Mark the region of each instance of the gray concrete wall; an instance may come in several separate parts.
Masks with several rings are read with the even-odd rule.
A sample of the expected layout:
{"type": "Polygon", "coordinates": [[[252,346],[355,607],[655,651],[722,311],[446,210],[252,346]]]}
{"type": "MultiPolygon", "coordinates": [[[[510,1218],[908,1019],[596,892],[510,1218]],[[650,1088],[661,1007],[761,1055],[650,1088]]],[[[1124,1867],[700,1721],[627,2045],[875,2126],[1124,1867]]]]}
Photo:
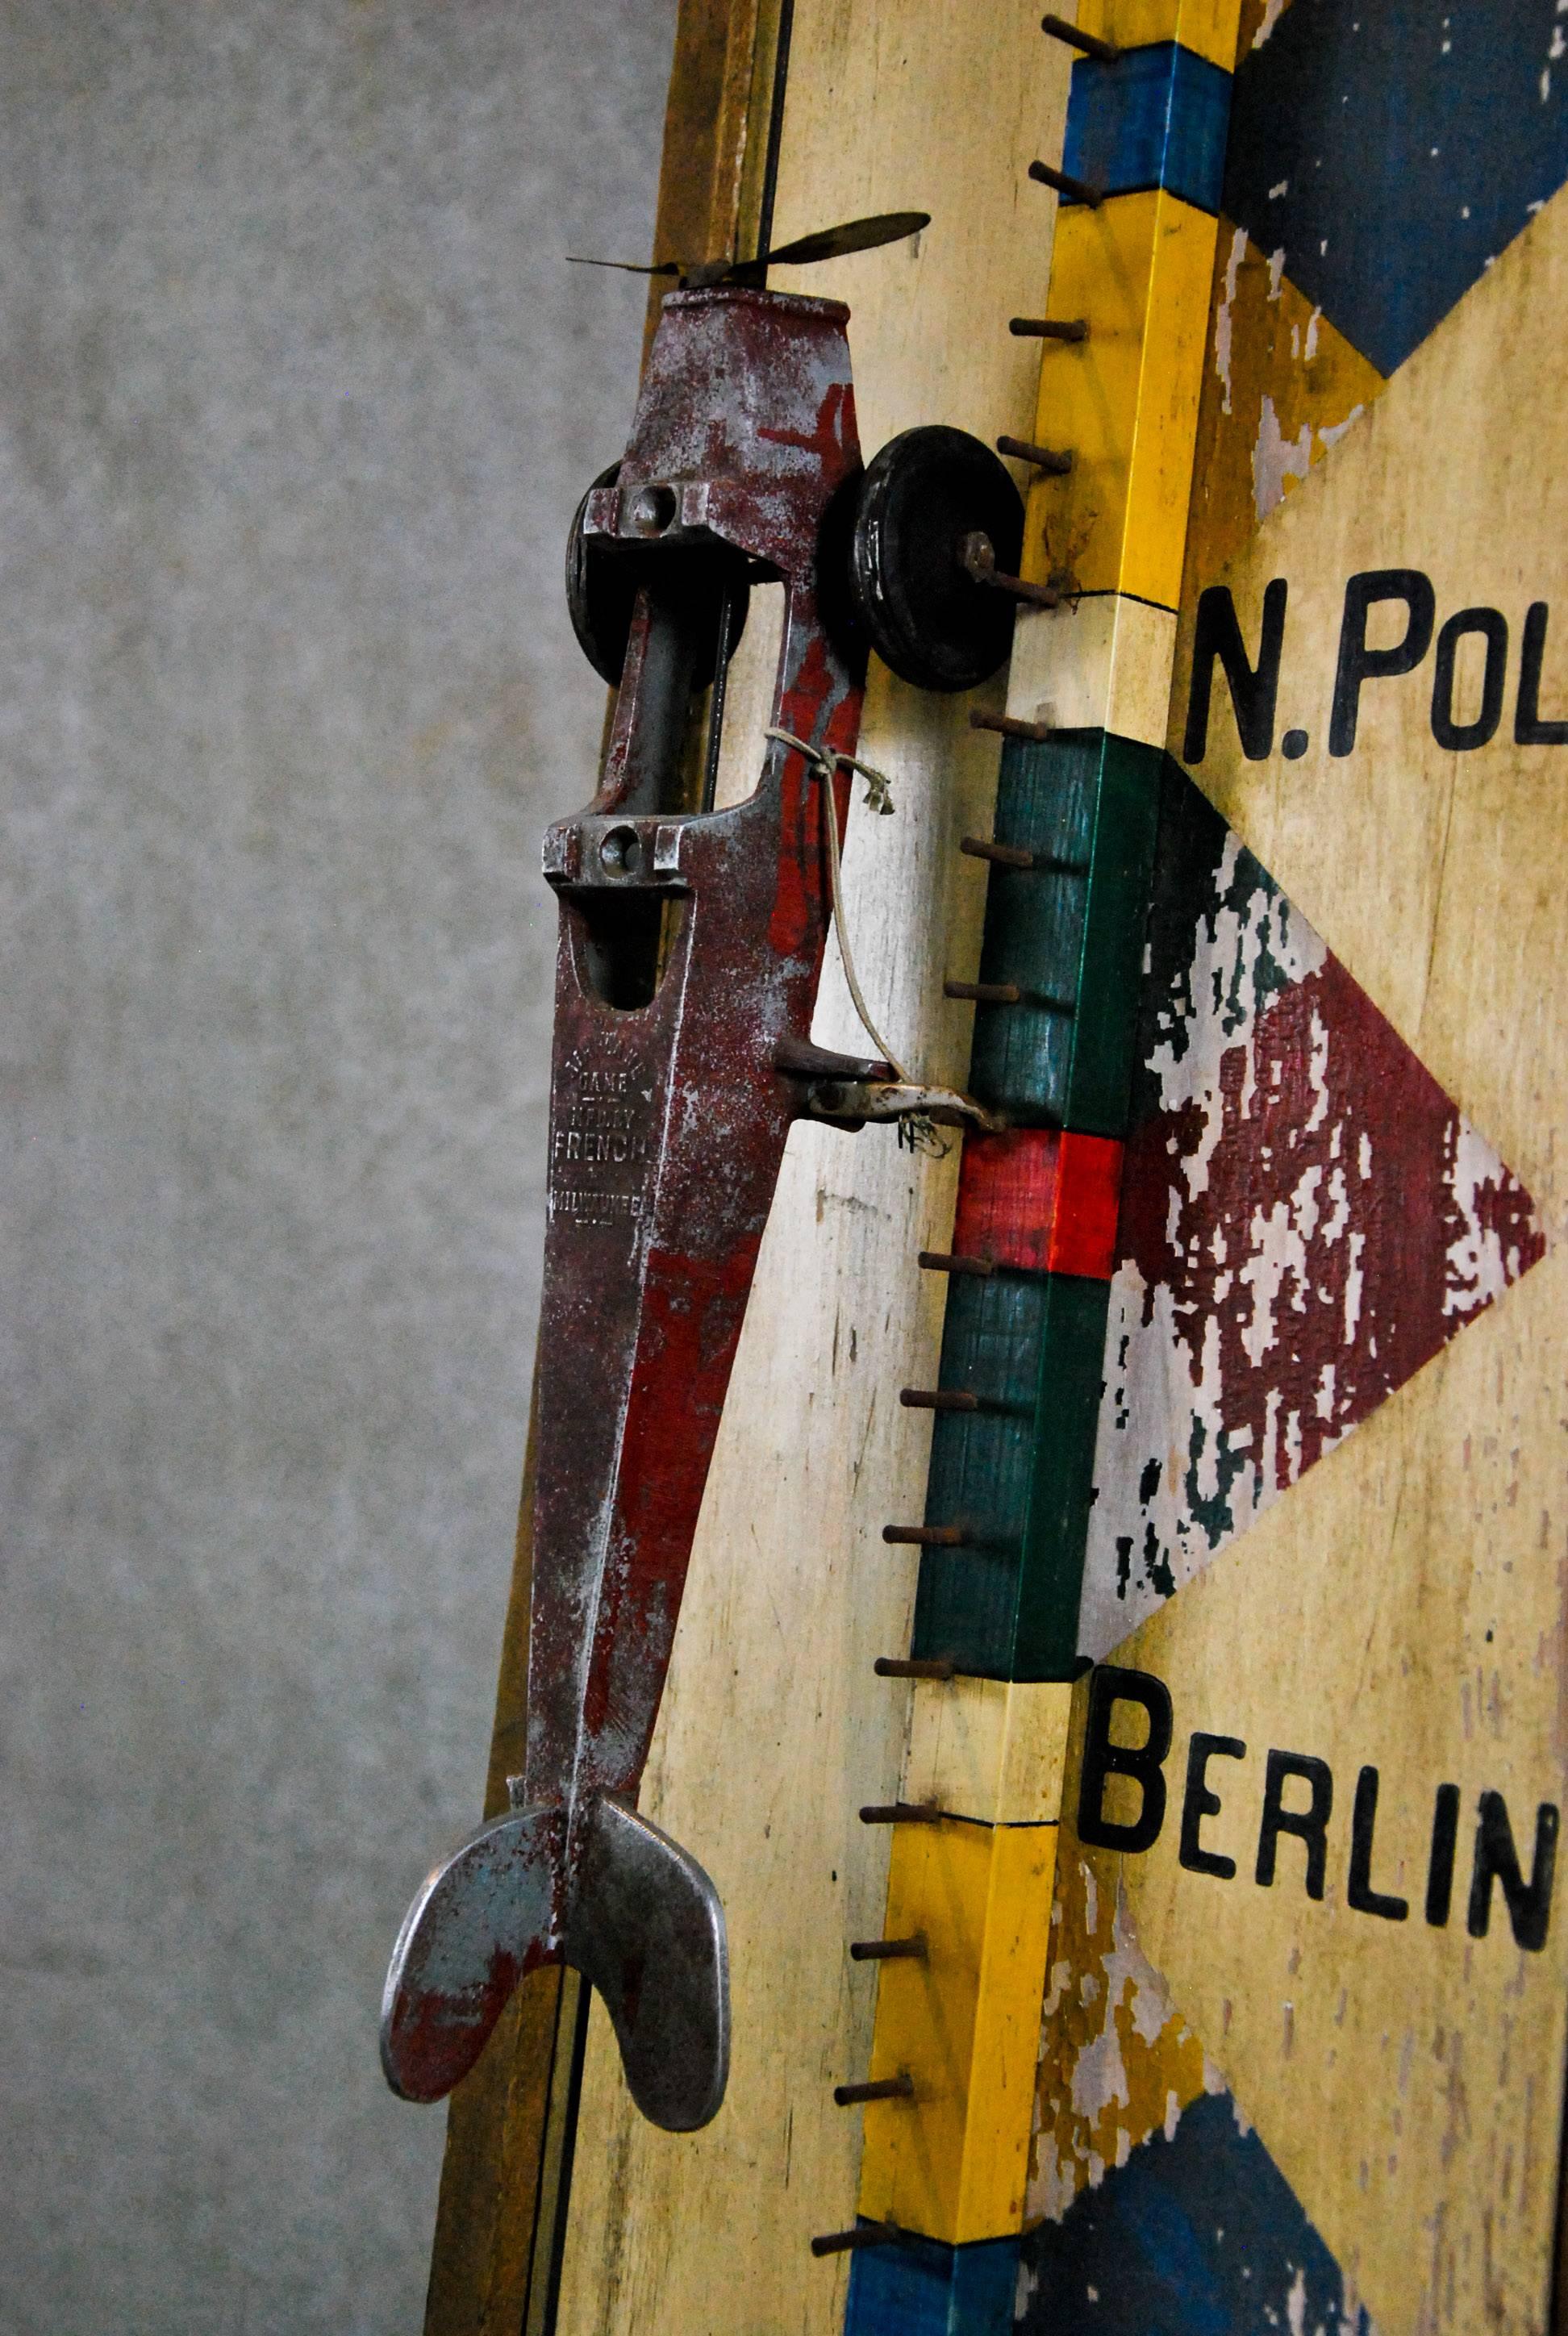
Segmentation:
{"type": "Polygon", "coordinates": [[[6,0],[0,7],[0,788],[4,800],[0,1076],[4,1082],[0,1703],[0,2326],[15,2336],[416,2331],[444,2118],[393,2102],[375,2062],[375,2012],[389,1940],[423,1865],[477,1815],[515,1507],[537,1286],[552,908],[536,875],[541,826],[589,793],[603,696],[570,641],[559,584],[563,532],[579,489],[625,438],[643,297],[637,279],[563,267],[564,252],[647,253],[674,0],[6,0]]]}

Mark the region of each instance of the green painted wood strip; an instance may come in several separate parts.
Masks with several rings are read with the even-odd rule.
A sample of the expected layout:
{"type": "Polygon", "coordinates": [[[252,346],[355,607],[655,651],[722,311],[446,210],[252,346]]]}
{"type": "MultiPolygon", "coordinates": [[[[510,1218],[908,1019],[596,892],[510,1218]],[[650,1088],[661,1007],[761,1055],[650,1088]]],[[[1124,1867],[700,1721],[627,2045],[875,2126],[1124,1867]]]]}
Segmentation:
{"type": "Polygon", "coordinates": [[[957,1282],[950,1291],[941,1381],[1007,1403],[995,1413],[938,1414],[934,1428],[925,1522],[963,1529],[965,1546],[922,1553],[912,1644],[916,1657],[950,1657],[965,1673],[1021,1680],[1069,1679],[1076,1674],[1078,1603],[1091,1490],[1096,1422],[1100,1400],[1108,1291],[1105,1283],[1071,1276],[997,1277],[989,1282],[957,1282]]]}

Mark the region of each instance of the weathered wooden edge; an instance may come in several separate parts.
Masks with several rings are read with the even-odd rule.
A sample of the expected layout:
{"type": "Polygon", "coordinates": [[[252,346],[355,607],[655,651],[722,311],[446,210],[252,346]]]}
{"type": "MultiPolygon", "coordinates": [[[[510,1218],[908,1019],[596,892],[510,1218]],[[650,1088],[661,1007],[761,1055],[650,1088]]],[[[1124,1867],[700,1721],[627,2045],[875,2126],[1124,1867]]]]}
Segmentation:
{"type": "MultiPolygon", "coordinates": [[[[518,1989],[480,2062],[451,2098],[424,2321],[425,2336],[519,2336],[547,2328],[552,2313],[554,2240],[570,2160],[579,1990],[570,1977],[553,1968],[535,1974],[518,1989]]],[[[653,258],[706,258],[754,250],[767,200],[767,132],[788,0],[679,0],[652,248],[653,258]]],[[[484,1803],[487,1816],[507,1806],[506,1777],[524,1766],[535,1409],[532,1404],[484,1803]]],[[[651,280],[643,353],[645,359],[667,280],[651,280]]]]}

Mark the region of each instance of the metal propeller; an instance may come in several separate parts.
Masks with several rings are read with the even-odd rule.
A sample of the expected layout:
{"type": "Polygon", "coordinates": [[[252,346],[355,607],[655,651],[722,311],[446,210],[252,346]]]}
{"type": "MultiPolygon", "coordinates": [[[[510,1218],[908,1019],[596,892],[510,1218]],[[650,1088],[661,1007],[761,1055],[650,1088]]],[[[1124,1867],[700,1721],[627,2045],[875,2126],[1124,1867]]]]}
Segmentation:
{"type": "Polygon", "coordinates": [[[684,288],[700,288],[726,282],[760,284],[769,266],[806,266],[886,245],[917,234],[930,224],[930,215],[921,211],[902,211],[865,217],[809,234],[746,260],[727,259],[696,262],[671,259],[657,263],[628,263],[568,255],[569,264],[589,265],[643,275],[676,277],[684,288]]]}

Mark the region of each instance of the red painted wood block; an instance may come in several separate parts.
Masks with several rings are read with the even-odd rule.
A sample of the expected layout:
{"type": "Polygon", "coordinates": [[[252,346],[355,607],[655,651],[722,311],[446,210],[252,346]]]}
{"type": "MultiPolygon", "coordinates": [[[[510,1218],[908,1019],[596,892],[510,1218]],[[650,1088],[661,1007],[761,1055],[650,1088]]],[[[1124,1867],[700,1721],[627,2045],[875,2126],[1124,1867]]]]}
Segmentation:
{"type": "Polygon", "coordinates": [[[968,1138],[963,1148],[953,1250],[1004,1265],[1108,1280],[1114,1273],[1123,1147],[1117,1141],[1071,1132],[1030,1129],[968,1138]]]}

